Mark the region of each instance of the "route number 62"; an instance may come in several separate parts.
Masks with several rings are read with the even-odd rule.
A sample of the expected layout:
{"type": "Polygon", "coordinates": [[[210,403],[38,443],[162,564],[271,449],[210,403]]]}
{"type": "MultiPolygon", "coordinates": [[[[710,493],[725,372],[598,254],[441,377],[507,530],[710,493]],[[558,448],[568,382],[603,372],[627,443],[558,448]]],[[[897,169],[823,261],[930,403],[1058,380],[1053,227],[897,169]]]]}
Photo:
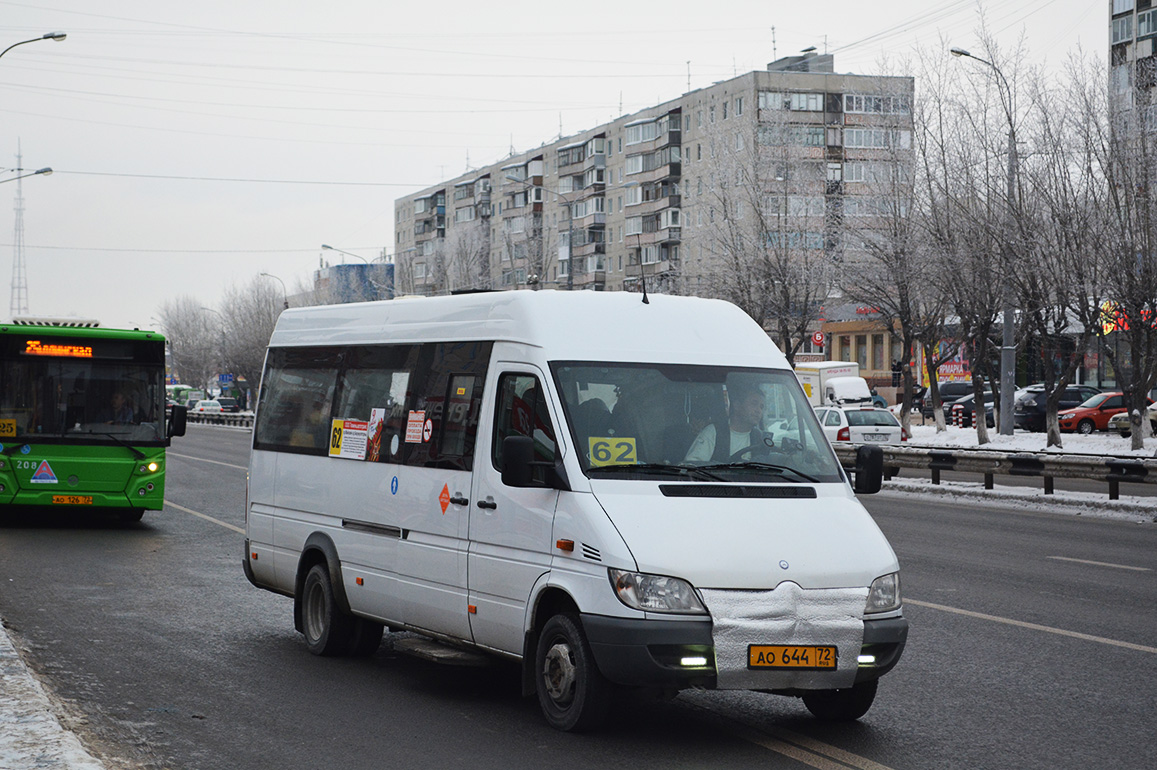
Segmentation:
{"type": "Polygon", "coordinates": [[[611,465],[638,464],[636,438],[614,437],[589,437],[589,455],[591,467],[598,467],[611,465]]]}

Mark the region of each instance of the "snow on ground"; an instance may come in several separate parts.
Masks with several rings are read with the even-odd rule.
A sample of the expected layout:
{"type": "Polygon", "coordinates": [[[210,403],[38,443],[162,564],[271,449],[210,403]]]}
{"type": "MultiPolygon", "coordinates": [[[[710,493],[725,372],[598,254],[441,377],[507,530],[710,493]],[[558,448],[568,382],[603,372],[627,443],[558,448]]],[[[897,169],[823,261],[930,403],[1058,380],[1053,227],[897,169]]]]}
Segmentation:
{"type": "Polygon", "coordinates": [[[104,765],[85,750],[75,735],[64,728],[55,716],[48,695],[30,673],[18,655],[4,628],[0,624],[0,768],[7,770],[104,770],[104,765]]]}
{"type": "MultiPolygon", "coordinates": [[[[1043,433],[1034,433],[1018,430],[1011,436],[1000,436],[995,429],[988,429],[990,443],[984,445],[983,449],[1006,451],[1057,452],[1127,457],[1157,457],[1157,439],[1152,438],[1146,439],[1144,449],[1131,451],[1131,438],[1121,438],[1117,433],[1100,432],[1087,436],[1070,433],[1062,433],[1062,448],[1047,448],[1047,435],[1043,433]]],[[[919,425],[917,417],[912,424],[912,438],[907,445],[964,448],[978,448],[977,433],[974,428],[960,428],[949,425],[944,432],[938,434],[934,424],[919,425]]]]}

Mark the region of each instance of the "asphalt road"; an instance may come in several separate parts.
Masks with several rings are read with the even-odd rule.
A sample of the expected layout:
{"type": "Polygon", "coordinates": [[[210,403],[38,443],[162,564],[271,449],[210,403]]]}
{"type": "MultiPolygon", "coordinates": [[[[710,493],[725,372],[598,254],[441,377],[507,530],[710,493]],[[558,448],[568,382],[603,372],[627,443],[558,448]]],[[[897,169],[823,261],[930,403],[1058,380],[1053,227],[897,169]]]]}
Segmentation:
{"type": "Polygon", "coordinates": [[[320,659],[310,655],[292,627],[291,600],[250,587],[241,570],[247,431],[191,425],[189,435],[174,442],[169,461],[167,509],[129,525],[65,515],[23,515],[0,522],[0,613],[38,675],[65,703],[76,731],[111,768],[450,768],[807,768],[1157,768],[1152,716],[1157,712],[1157,526],[985,507],[885,494],[865,499],[900,556],[911,635],[903,661],[882,682],[876,705],[860,723],[832,726],[813,721],[797,700],[757,694],[692,692],[668,702],[624,703],[604,732],[578,737],[547,728],[534,701],[521,699],[513,668],[455,669],[393,655],[385,647],[369,660],[320,659]]]}

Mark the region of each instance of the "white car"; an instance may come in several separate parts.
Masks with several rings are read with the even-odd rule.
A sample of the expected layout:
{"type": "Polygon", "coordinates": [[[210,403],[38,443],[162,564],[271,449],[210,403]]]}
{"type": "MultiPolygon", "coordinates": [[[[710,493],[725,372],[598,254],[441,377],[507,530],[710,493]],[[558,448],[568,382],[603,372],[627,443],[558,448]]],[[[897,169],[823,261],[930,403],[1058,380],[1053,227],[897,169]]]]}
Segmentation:
{"type": "Polygon", "coordinates": [[[843,441],[857,443],[898,444],[908,439],[903,434],[903,429],[896,417],[889,409],[866,406],[832,407],[817,407],[815,411],[824,433],[831,442],[843,441]]]}
{"type": "MultiPolygon", "coordinates": [[[[1129,437],[1131,434],[1131,426],[1128,412],[1122,412],[1111,417],[1108,423],[1108,430],[1117,432],[1122,437],[1129,437]]],[[[1147,415],[1152,425],[1154,435],[1157,435],[1157,403],[1152,403],[1147,408],[1147,415]]]]}
{"type": "Polygon", "coordinates": [[[223,411],[220,403],[215,400],[199,400],[191,411],[196,414],[219,414],[223,411]]]}

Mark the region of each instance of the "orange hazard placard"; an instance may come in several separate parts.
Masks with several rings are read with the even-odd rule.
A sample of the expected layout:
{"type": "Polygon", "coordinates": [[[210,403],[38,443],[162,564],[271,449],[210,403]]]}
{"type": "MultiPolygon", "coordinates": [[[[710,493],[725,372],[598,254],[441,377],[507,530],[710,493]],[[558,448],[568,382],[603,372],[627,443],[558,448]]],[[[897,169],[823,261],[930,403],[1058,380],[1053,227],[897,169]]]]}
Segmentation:
{"type": "Polygon", "coordinates": [[[441,508],[443,516],[444,515],[450,502],[450,494],[448,489],[448,485],[444,485],[443,489],[438,498],[441,508]]]}

